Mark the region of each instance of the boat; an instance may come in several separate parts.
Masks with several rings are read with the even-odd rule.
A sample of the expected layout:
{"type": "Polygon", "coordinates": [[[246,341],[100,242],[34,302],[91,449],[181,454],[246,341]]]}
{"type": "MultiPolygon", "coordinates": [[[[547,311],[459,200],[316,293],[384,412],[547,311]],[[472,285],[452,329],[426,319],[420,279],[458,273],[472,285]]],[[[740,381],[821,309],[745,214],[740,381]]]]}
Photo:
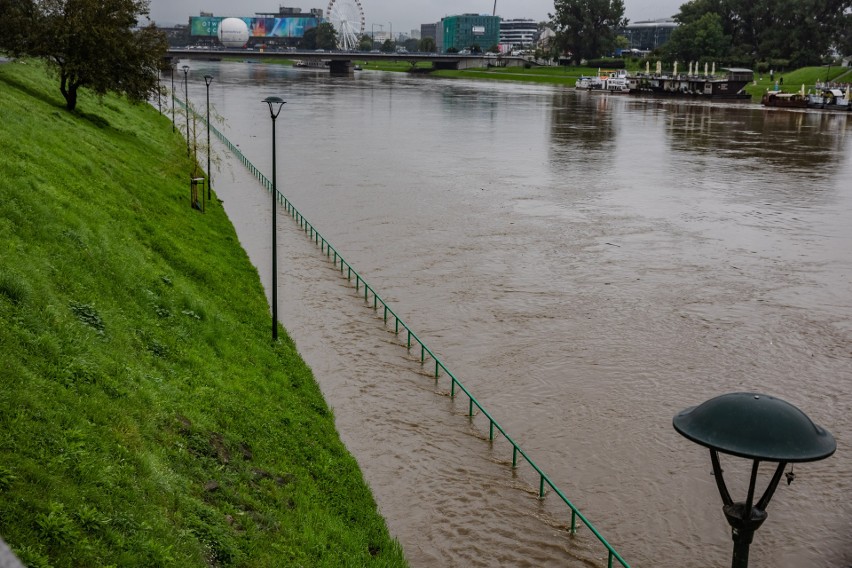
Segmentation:
{"type": "Polygon", "coordinates": [[[714,74],[702,73],[694,72],[678,74],[676,70],[670,75],[661,73],[658,66],[658,72],[653,74],[647,72],[630,76],[628,80],[629,92],[633,94],[647,94],[667,96],[677,96],[716,99],[749,99],[750,95],[744,91],[744,87],[753,81],[754,72],[750,69],[740,68],[732,68],[724,69],[726,73],[724,77],[719,77],[714,74]]]}
{"type": "Polygon", "coordinates": [[[311,59],[307,60],[297,60],[293,63],[295,67],[311,68],[323,68],[328,66],[327,60],[311,59]]]}
{"type": "Polygon", "coordinates": [[[812,108],[825,110],[852,111],[852,100],[850,100],[850,90],[848,87],[845,93],[841,89],[835,88],[825,88],[815,91],[817,92],[807,94],[807,107],[812,108]]]}
{"type": "Polygon", "coordinates": [[[761,104],[768,107],[787,108],[808,108],[809,100],[807,96],[799,92],[793,93],[786,93],[775,91],[768,91],[763,96],[761,100],[761,104]]]}
{"type": "Polygon", "coordinates": [[[600,90],[612,93],[629,93],[628,78],[629,76],[625,70],[609,71],[602,72],[599,70],[598,76],[582,76],[575,82],[575,88],[581,90],[600,90]]]}

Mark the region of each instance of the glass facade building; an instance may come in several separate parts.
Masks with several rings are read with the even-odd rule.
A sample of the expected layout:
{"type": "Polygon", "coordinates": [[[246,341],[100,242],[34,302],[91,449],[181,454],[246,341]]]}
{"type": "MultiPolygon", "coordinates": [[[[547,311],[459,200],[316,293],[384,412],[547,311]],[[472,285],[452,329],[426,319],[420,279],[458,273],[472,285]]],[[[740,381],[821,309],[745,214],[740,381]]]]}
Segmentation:
{"type": "Polygon", "coordinates": [[[671,20],[655,20],[632,23],[625,27],[619,34],[625,36],[629,42],[629,49],[638,49],[644,51],[651,51],[665,44],[669,39],[673,30],[679,25],[671,20]]]}
{"type": "Polygon", "coordinates": [[[501,18],[498,16],[471,14],[444,17],[441,21],[441,42],[439,46],[441,52],[445,52],[449,49],[454,48],[460,51],[471,48],[475,45],[480,47],[483,52],[500,42],[500,24],[501,18]]]}
{"type": "Polygon", "coordinates": [[[529,46],[533,45],[538,29],[538,25],[536,21],[531,19],[513,19],[511,20],[502,20],[500,23],[500,43],[515,46],[529,46]]]}

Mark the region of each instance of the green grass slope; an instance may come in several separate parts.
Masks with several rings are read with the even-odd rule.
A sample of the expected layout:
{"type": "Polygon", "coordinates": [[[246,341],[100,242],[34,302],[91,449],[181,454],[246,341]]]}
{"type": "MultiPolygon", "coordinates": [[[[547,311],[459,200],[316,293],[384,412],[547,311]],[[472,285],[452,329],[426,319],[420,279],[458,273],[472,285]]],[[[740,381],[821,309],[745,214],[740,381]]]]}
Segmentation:
{"type": "Polygon", "coordinates": [[[357,466],[340,441],[331,414],[311,374],[287,336],[274,346],[270,339],[271,316],[258,278],[220,206],[208,207],[206,215],[189,208],[188,178],[191,167],[181,133],[173,133],[168,119],[149,106],[83,96],[77,114],[64,111],[57,80],[47,77],[40,63],[0,63],[0,431],[0,534],[29,566],[405,566],[402,550],[391,538],[357,466]]]}

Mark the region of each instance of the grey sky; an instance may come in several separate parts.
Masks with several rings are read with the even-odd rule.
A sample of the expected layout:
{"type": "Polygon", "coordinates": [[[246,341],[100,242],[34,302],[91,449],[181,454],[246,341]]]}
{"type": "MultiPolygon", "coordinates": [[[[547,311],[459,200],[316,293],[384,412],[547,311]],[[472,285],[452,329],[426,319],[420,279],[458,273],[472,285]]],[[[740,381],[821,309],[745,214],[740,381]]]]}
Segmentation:
{"type": "MultiPolygon", "coordinates": [[[[366,28],[387,31],[392,27],[394,32],[409,32],[413,29],[419,29],[421,23],[434,23],[444,16],[465,13],[492,13],[494,0],[360,0],[365,14],[366,28]]],[[[178,23],[187,23],[189,16],[198,16],[200,11],[211,12],[218,16],[251,16],[256,12],[277,12],[279,5],[300,7],[305,12],[312,8],[327,9],[328,0],[244,0],[239,2],[232,0],[150,0],[151,15],[153,20],[162,26],[178,23]]],[[[553,11],[553,0],[497,0],[497,14],[505,19],[530,18],[539,21],[548,19],[547,14],[553,11]]],[[[637,21],[669,17],[676,13],[684,0],[625,0],[625,16],[632,21],[637,21]]],[[[354,0],[338,0],[342,2],[354,2],[354,0]]]]}

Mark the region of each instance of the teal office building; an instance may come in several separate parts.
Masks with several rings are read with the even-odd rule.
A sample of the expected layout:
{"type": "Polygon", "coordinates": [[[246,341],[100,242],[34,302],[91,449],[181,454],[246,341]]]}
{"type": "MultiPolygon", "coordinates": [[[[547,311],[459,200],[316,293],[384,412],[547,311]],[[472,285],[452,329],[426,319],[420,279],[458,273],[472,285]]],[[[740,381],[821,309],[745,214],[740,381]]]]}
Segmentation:
{"type": "Polygon", "coordinates": [[[459,51],[477,46],[484,52],[499,43],[500,24],[501,18],[497,16],[473,14],[463,14],[459,15],[446,17],[441,20],[441,39],[439,46],[442,52],[446,52],[453,47],[459,51]]]}

